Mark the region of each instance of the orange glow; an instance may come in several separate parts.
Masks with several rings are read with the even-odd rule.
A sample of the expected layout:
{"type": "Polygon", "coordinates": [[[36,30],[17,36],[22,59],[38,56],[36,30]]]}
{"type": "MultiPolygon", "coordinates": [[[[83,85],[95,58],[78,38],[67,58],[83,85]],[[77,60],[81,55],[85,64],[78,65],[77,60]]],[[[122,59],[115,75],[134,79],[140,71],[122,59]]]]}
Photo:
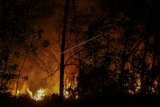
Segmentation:
{"type": "Polygon", "coordinates": [[[139,78],[137,78],[136,81],[137,86],[135,91],[138,92],[141,90],[141,79],[139,78]]]}
{"type": "Polygon", "coordinates": [[[20,92],[18,89],[17,92],[16,96],[19,96],[20,92]]]}

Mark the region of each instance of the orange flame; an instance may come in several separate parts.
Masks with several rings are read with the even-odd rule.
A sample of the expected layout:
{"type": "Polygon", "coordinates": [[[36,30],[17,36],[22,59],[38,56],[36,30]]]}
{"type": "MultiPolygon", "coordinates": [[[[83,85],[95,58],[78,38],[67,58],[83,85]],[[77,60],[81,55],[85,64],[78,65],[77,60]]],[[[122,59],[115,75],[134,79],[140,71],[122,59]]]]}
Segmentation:
{"type": "Polygon", "coordinates": [[[30,98],[36,101],[38,101],[43,100],[43,99],[46,95],[46,89],[40,88],[40,89],[36,91],[35,95],[33,95],[32,91],[28,88],[27,88],[25,93],[18,90],[17,91],[16,97],[17,96],[18,97],[23,94],[28,94],[30,98]]]}
{"type": "Polygon", "coordinates": [[[79,97],[76,91],[77,86],[78,84],[76,80],[72,81],[71,81],[68,79],[67,78],[64,90],[64,96],[66,99],[71,98],[78,99],[79,97]]]}

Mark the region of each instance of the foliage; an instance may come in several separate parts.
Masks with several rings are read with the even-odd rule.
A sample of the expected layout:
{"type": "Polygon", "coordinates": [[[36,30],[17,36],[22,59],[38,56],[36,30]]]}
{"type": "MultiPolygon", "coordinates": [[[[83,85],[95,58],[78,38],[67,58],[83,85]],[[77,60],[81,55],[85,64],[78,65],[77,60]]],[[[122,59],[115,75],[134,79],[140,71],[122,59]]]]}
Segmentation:
{"type": "Polygon", "coordinates": [[[128,0],[122,1],[124,0],[109,0],[107,1],[103,0],[98,2],[99,6],[94,8],[101,8],[100,12],[95,11],[95,15],[92,17],[88,17],[92,20],[88,24],[88,30],[85,34],[86,40],[87,40],[97,35],[100,35],[100,37],[90,42],[86,43],[85,47],[86,51],[84,52],[87,57],[91,58],[92,62],[91,61],[92,65],[85,63],[81,63],[80,75],[79,80],[79,86],[80,92],[84,97],[86,93],[91,93],[91,95],[94,95],[99,91],[98,93],[104,93],[110,87],[115,88],[115,89],[124,93],[135,94],[139,93],[152,94],[157,94],[157,92],[153,91],[155,87],[153,89],[154,81],[159,81],[159,73],[156,73],[159,69],[158,63],[155,63],[155,60],[159,62],[159,53],[156,51],[159,46],[157,43],[156,38],[159,39],[159,19],[155,18],[160,16],[158,11],[159,7],[159,1],[142,0],[142,1],[137,0],[133,1],[128,0]],[[99,13],[103,13],[103,16],[100,16],[99,13]],[[148,54],[150,54],[150,59],[148,58],[148,54]],[[149,79],[152,83],[148,83],[149,79]]]}
{"type": "Polygon", "coordinates": [[[19,76],[21,71],[21,67],[24,65],[19,62],[22,61],[24,57],[25,59],[26,54],[32,53],[35,54],[37,49],[38,49],[38,43],[41,38],[43,31],[40,26],[35,20],[39,17],[44,17],[50,11],[50,7],[46,4],[45,0],[39,0],[41,1],[33,0],[0,0],[0,51],[0,92],[5,92],[7,91],[5,87],[9,88],[9,84],[18,78],[19,80],[19,76]]]}

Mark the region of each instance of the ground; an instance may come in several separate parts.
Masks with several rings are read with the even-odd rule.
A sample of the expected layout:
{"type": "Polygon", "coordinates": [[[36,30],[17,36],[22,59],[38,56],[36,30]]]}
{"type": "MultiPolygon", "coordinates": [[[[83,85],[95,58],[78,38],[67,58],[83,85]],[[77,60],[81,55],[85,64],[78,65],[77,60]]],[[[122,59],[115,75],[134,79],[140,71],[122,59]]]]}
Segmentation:
{"type": "Polygon", "coordinates": [[[150,95],[123,95],[111,96],[103,95],[81,98],[77,100],[67,100],[61,101],[59,97],[55,95],[50,96],[45,98],[44,100],[36,102],[37,101],[32,100],[28,97],[26,96],[22,96],[18,98],[10,96],[11,95],[1,95],[0,100],[1,98],[0,107],[99,107],[97,106],[102,107],[135,107],[139,106],[144,107],[145,105],[149,106],[149,105],[153,107],[160,105],[160,96],[150,95]]]}

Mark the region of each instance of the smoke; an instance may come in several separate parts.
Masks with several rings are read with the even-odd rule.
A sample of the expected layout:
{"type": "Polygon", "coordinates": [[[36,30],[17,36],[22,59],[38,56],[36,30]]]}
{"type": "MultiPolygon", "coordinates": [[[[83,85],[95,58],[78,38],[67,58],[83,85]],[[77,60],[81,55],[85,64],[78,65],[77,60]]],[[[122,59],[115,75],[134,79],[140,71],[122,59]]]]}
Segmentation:
{"type": "MultiPolygon", "coordinates": [[[[37,53],[39,53],[35,56],[29,56],[25,62],[20,78],[19,86],[18,89],[24,92],[26,92],[28,87],[34,94],[38,89],[42,88],[46,89],[48,94],[55,93],[59,93],[59,74],[60,54],[61,34],[62,30],[63,8],[64,2],[56,1],[57,6],[53,8],[53,13],[49,13],[47,16],[45,13],[45,16],[36,20],[36,24],[38,22],[44,31],[42,38],[49,41],[49,45],[47,48],[41,47],[39,47],[37,53]],[[29,77],[25,80],[24,78],[25,76],[29,77]]],[[[65,66],[65,81],[67,77],[70,80],[75,79],[75,75],[77,75],[78,68],[75,65],[65,66]]],[[[79,10],[82,11],[87,10],[91,1],[89,0],[79,0],[77,5],[79,10]]],[[[67,47],[68,48],[72,47],[75,45],[73,43],[69,44],[72,40],[73,39],[71,36],[67,36],[66,41],[69,41],[67,47]]],[[[65,54],[65,60],[67,60],[73,52],[68,52],[66,53],[65,54]]],[[[70,62],[74,62],[75,64],[75,59],[71,59],[70,62]]],[[[51,0],[48,1],[49,4],[51,0]]]]}

